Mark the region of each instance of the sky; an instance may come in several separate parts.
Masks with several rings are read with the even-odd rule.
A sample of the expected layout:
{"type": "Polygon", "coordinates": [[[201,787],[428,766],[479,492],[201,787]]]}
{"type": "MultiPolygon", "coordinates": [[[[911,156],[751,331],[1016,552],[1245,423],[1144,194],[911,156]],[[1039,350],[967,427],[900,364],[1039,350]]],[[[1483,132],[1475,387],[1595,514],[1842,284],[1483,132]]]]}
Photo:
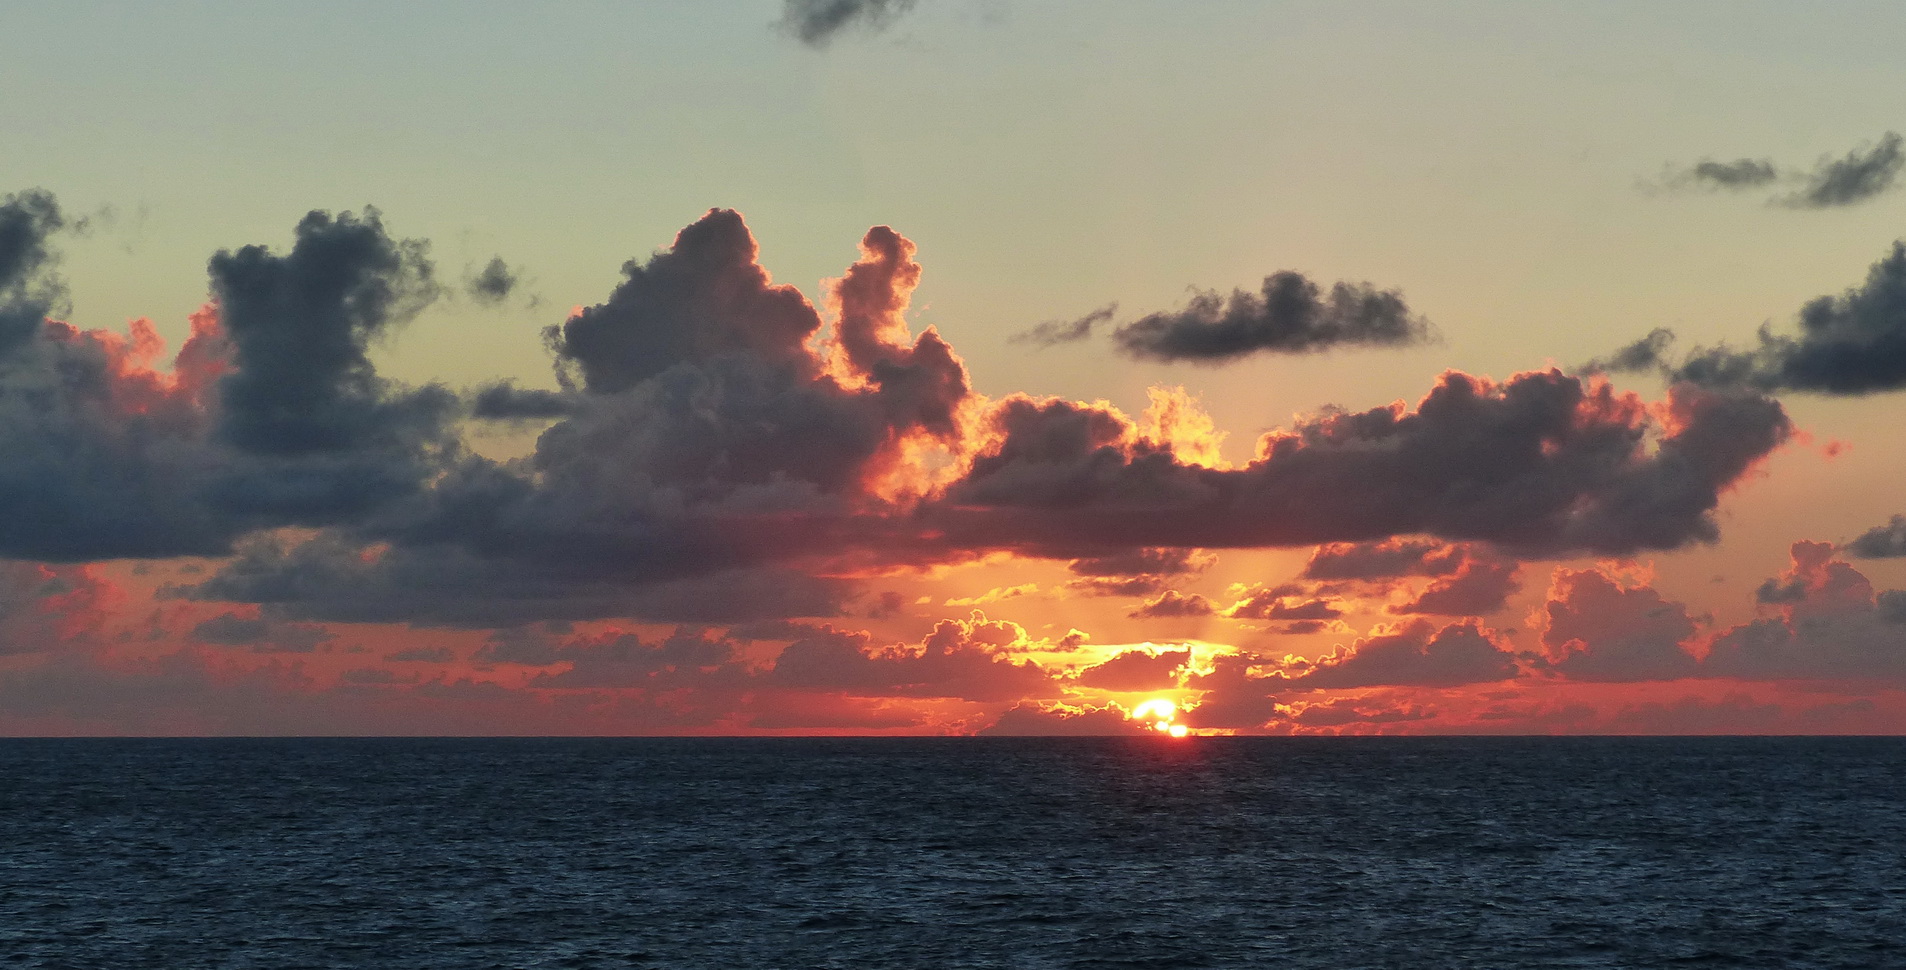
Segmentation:
{"type": "Polygon", "coordinates": [[[1903,9],[1881,3],[1154,3],[1119,0],[768,0],[728,3],[71,3],[0,11],[0,32],[29,38],[0,67],[0,522],[0,733],[15,735],[1297,734],[1902,733],[1906,722],[1906,268],[1903,9]]]}

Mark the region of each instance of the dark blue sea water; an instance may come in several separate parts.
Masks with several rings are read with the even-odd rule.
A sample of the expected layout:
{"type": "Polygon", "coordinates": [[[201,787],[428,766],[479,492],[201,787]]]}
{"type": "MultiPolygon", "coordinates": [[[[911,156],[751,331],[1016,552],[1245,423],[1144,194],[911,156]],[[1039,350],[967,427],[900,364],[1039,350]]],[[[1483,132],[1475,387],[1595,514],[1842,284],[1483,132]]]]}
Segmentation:
{"type": "Polygon", "coordinates": [[[1906,741],[1867,739],[1160,739],[0,741],[0,966],[58,968],[270,968],[1647,967],[1906,967],[1906,741]]]}

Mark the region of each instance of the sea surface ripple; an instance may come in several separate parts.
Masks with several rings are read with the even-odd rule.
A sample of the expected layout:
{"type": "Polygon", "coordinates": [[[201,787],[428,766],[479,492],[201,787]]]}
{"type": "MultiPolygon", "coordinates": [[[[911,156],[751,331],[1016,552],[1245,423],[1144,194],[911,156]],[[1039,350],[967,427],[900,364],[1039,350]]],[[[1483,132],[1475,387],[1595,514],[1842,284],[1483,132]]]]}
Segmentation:
{"type": "Polygon", "coordinates": [[[191,968],[824,968],[1889,967],[1906,966],[1906,741],[1899,739],[732,739],[0,740],[0,967],[187,970],[191,968]]]}

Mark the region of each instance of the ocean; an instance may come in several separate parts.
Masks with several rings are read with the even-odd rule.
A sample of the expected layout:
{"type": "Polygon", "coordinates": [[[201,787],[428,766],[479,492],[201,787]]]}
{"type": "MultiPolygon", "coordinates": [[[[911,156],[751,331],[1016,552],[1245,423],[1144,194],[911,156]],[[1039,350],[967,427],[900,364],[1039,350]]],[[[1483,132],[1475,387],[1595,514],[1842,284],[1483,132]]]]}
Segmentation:
{"type": "Polygon", "coordinates": [[[190,968],[819,968],[1896,967],[1906,966],[1906,747],[1904,739],[1155,738],[1123,739],[463,739],[0,740],[0,967],[186,970],[190,968]]]}

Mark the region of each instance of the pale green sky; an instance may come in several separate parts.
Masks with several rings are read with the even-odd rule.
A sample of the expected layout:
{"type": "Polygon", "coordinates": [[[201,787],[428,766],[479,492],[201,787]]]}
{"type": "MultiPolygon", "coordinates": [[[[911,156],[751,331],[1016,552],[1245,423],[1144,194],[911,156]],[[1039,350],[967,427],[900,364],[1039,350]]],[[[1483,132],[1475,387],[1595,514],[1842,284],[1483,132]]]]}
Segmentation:
{"type": "MultiPolygon", "coordinates": [[[[1499,376],[1548,363],[1573,364],[1665,324],[1693,343],[1748,338],[1761,322],[1786,323],[1803,300],[1853,285],[1906,227],[1906,192],[1840,211],[1800,211],[1765,205],[1762,195],[1663,194],[1645,189],[1669,162],[1753,156],[1804,166],[1906,126],[1906,7],[1895,3],[1309,3],[927,0],[886,34],[849,34],[817,52],[773,29],[780,3],[12,3],[1,10],[0,191],[44,186],[75,211],[113,208],[99,231],[66,247],[76,324],[109,327],[149,314],[174,338],[205,293],[204,260],[215,249],[257,242],[283,246],[304,210],[381,206],[394,233],[427,238],[450,276],[499,254],[524,271],[542,307],[490,310],[450,303],[425,315],[386,350],[393,376],[462,384],[513,373],[539,383],[547,372],[536,332],[572,305],[605,299],[625,258],[646,255],[710,205],[743,210],[776,277],[809,290],[850,262],[865,227],[886,222],[917,241],[926,271],[914,318],[937,325],[967,358],[980,389],[1104,397],[1136,410],[1149,383],[1182,383],[1203,397],[1242,454],[1258,431],[1328,402],[1358,408],[1420,394],[1448,366],[1499,376]],[[1188,286],[1232,288],[1284,268],[1397,287],[1442,329],[1439,347],[1253,360],[1222,369],[1128,363],[1099,342],[1030,352],[1008,335],[1117,300],[1128,315],[1179,305],[1188,286]]],[[[1803,427],[1854,446],[1834,464],[1791,451],[1731,504],[1728,547],[1680,556],[1683,588],[1715,570],[1771,576],[1793,538],[1841,539],[1906,507],[1894,430],[1906,404],[1886,397],[1831,402],[1788,399],[1803,427]]],[[[1876,580],[1906,579],[1875,563],[1876,580]]]]}

